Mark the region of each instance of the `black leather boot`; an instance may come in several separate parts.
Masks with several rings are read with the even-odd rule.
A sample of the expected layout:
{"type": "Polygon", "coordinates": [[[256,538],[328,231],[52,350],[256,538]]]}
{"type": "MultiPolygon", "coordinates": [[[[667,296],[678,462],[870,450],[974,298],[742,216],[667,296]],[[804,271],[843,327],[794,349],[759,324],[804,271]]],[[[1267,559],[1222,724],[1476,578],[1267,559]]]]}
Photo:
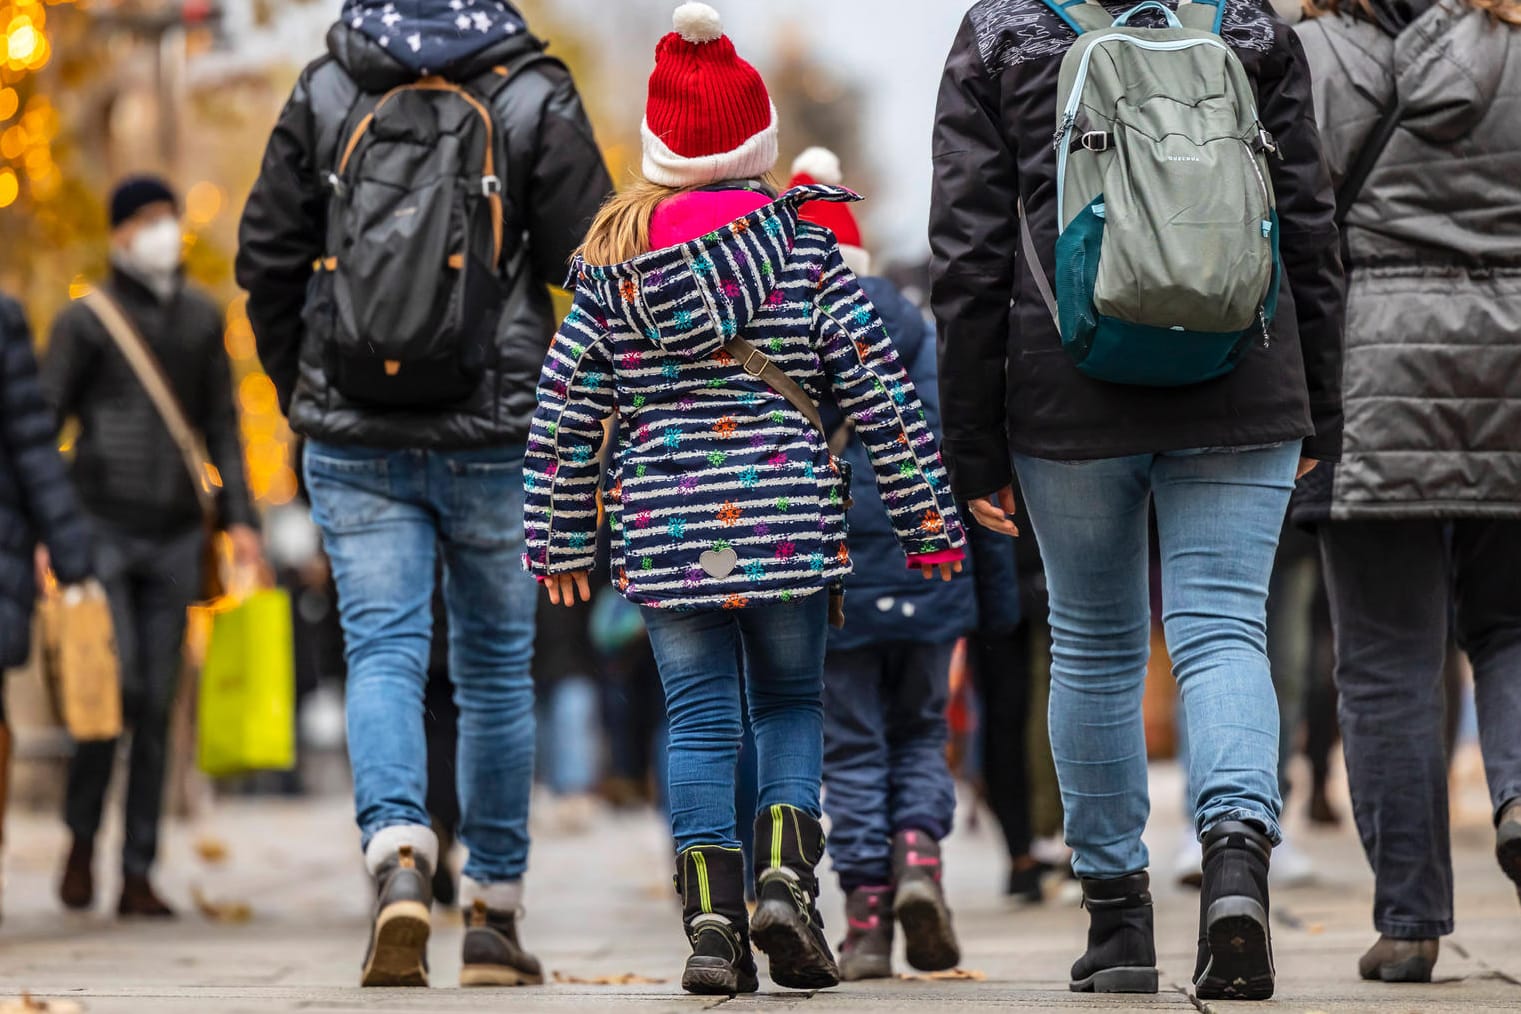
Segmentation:
{"type": "Polygon", "coordinates": [[[894,933],[893,890],[889,887],[857,887],[848,894],[846,904],[847,935],[840,945],[839,967],[843,981],[852,981],[892,977],[892,954],[894,933]]]}
{"type": "Polygon", "coordinates": [[[1275,984],[1269,917],[1268,874],[1272,844],[1255,826],[1239,822],[1224,822],[1205,835],[1198,958],[1194,979],[1197,996],[1202,999],[1265,1000],[1273,995],[1275,984]]]}
{"type": "Polygon", "coordinates": [[[758,972],[750,944],[748,915],[745,900],[745,870],[742,852],[718,846],[696,846],[677,856],[676,888],[683,900],[683,922],[692,951],[683,972],[682,987],[688,992],[701,995],[735,995],[758,990],[758,972]]]}
{"type": "Polygon", "coordinates": [[[1521,896],[1521,800],[1515,800],[1507,804],[1503,809],[1497,828],[1496,857],[1503,871],[1517,886],[1518,896],[1521,896]]]}
{"type": "Polygon", "coordinates": [[[374,921],[363,969],[361,986],[428,986],[427,945],[431,930],[432,872],[428,861],[415,853],[411,846],[403,846],[382,865],[375,875],[377,897],[374,921]]]}
{"type": "Polygon", "coordinates": [[[1086,953],[1072,966],[1070,988],[1074,992],[1154,994],[1158,992],[1159,975],[1156,965],[1153,922],[1154,911],[1149,888],[1149,874],[1143,871],[1118,879],[1082,879],[1083,903],[1089,914],[1090,923],[1086,953]]]}
{"type": "Polygon", "coordinates": [[[470,906],[465,917],[466,930],[462,946],[462,964],[460,983],[462,987],[512,987],[544,984],[543,967],[536,957],[526,951],[520,944],[516,924],[518,911],[501,911],[490,909],[485,900],[477,898],[470,906]]]}
{"type": "Polygon", "coordinates": [[[916,830],[903,830],[894,835],[892,857],[895,895],[893,912],[904,930],[907,961],[916,969],[927,972],[944,971],[956,967],[960,960],[960,949],[941,884],[942,862],[939,843],[927,833],[916,830]]]}
{"type": "Polygon", "coordinates": [[[817,908],[818,883],[814,868],[824,854],[825,839],[820,821],[793,807],[776,804],[757,816],[755,827],[755,857],[757,906],[751,920],[751,934],[756,946],[768,955],[770,978],[780,986],[801,989],[829,988],[839,984],[839,971],[823,931],[822,920],[817,908]]]}

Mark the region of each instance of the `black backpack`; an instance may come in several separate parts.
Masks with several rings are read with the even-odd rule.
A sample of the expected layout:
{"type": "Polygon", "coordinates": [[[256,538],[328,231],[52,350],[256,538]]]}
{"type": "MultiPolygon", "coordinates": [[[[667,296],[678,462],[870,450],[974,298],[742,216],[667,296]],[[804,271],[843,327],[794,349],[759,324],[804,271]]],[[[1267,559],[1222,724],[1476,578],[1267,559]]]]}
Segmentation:
{"type": "Polygon", "coordinates": [[[492,349],[505,298],[503,277],[504,251],[506,171],[505,146],[491,106],[515,73],[548,57],[538,50],[465,84],[430,75],[380,95],[362,95],[347,118],[330,173],[325,256],[316,266],[306,312],[306,326],[321,340],[330,383],[349,400],[384,408],[431,408],[459,402],[477,390],[492,349]]]}

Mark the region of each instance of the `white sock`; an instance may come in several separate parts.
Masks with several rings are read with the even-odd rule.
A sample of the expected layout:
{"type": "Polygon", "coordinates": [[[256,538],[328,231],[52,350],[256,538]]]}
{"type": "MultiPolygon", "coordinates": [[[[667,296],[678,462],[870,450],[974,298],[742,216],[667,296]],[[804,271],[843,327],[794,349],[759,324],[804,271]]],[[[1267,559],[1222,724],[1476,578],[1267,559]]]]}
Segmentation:
{"type": "Polygon", "coordinates": [[[437,837],[431,827],[422,825],[394,825],[382,829],[373,836],[365,851],[366,864],[372,876],[403,847],[410,846],[417,857],[426,860],[430,871],[437,869],[439,847],[437,837]]]}
{"type": "Polygon", "coordinates": [[[523,883],[522,879],[483,884],[468,877],[462,877],[460,887],[460,903],[463,910],[472,906],[477,899],[484,901],[488,909],[499,912],[514,913],[521,908],[523,896],[523,883]]]}

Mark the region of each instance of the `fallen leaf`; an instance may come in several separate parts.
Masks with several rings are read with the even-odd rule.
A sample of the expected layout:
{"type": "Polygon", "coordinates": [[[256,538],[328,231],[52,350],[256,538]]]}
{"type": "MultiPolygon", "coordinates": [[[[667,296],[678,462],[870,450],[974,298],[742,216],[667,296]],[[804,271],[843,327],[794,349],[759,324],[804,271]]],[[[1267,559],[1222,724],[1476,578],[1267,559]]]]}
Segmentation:
{"type": "Polygon", "coordinates": [[[219,901],[208,898],[198,887],[192,887],[192,900],[202,915],[210,921],[229,924],[240,924],[249,922],[252,917],[252,909],[248,903],[239,901],[219,901]]]}
{"type": "Polygon", "coordinates": [[[1323,923],[1312,923],[1306,927],[1307,934],[1316,935],[1323,934],[1325,931],[1325,927],[1323,923]]]}
{"type": "Polygon", "coordinates": [[[38,1000],[28,993],[24,993],[18,998],[10,998],[0,1001],[0,1014],[83,1014],[86,1008],[77,1002],[66,1000],[38,1000]]]}
{"type": "Polygon", "coordinates": [[[898,979],[905,981],[986,981],[987,977],[986,973],[979,970],[957,968],[949,970],[918,975],[908,974],[899,974],[898,979]]]}
{"type": "Polygon", "coordinates": [[[204,862],[211,865],[221,864],[229,858],[230,850],[225,840],[210,836],[203,836],[195,842],[194,849],[198,857],[204,862]]]}
{"type": "Polygon", "coordinates": [[[553,975],[553,981],[561,984],[607,986],[648,985],[664,984],[667,980],[647,977],[634,973],[624,973],[619,975],[599,976],[586,978],[572,976],[556,971],[553,975]]]}

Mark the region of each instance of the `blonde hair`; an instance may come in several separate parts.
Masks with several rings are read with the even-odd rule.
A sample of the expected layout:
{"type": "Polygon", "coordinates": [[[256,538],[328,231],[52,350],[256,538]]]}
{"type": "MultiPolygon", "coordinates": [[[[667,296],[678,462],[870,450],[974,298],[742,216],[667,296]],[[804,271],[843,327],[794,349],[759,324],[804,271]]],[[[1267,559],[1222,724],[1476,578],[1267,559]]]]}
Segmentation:
{"type": "MultiPolygon", "coordinates": [[[[1367,20],[1375,20],[1370,0],[1303,0],[1303,11],[1307,18],[1344,14],[1355,17],[1360,16],[1367,20]]],[[[1521,0],[1459,0],[1467,7],[1487,13],[1492,20],[1512,26],[1521,26],[1521,0]]]]}
{"type": "MultiPolygon", "coordinates": [[[[578,253],[587,264],[602,266],[621,263],[651,250],[650,228],[654,213],[661,204],[673,197],[709,188],[711,184],[674,188],[654,183],[637,174],[629,184],[606,200],[593,220],[578,253]]],[[[775,194],[776,186],[768,174],[759,180],[775,194]]]]}

